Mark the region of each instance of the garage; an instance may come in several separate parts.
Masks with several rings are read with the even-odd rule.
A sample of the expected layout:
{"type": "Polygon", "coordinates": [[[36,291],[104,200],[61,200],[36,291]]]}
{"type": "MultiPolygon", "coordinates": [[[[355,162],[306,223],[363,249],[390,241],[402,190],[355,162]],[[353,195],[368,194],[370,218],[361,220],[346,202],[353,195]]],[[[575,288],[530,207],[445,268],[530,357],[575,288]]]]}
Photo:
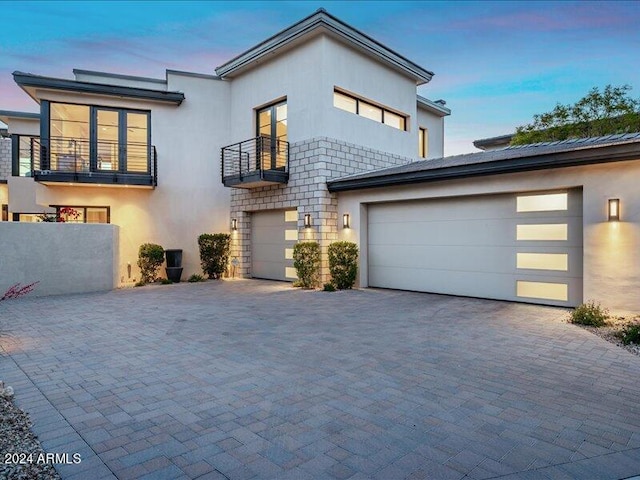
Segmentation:
{"type": "Polygon", "coordinates": [[[297,278],[293,266],[293,249],[298,240],[297,221],[297,210],[276,210],[270,211],[255,212],[251,214],[251,274],[253,278],[287,281],[292,281],[297,278]]]}
{"type": "Polygon", "coordinates": [[[368,204],[368,286],[564,306],[574,306],[582,303],[582,192],[579,188],[560,191],[472,196],[368,204]]]}

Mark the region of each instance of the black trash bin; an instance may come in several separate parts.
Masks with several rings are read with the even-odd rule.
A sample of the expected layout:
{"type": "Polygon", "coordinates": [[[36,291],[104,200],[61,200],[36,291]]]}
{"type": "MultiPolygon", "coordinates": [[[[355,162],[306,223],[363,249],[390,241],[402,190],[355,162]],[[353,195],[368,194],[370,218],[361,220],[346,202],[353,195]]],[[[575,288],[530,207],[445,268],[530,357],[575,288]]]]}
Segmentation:
{"type": "Polygon", "coordinates": [[[182,265],[182,257],[183,249],[169,249],[165,250],[166,264],[166,274],[168,279],[175,283],[179,283],[180,282],[183,269],[181,265],[182,265]]]}

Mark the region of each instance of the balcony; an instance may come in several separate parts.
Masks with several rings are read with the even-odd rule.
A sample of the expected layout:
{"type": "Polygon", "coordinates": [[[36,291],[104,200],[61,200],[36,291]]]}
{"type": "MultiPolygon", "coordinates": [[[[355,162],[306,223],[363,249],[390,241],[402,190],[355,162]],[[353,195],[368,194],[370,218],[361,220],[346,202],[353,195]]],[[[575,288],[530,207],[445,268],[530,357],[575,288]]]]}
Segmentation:
{"type": "Polygon", "coordinates": [[[287,184],[289,175],[289,142],[271,137],[261,136],[221,148],[222,170],[222,182],[227,187],[243,188],[250,189],[270,185],[287,184]]]}
{"type": "Polygon", "coordinates": [[[34,139],[34,145],[30,154],[31,162],[30,175],[37,181],[45,184],[68,183],[94,184],[120,186],[133,186],[143,188],[155,188],[157,184],[157,155],[155,147],[145,144],[109,142],[97,142],[84,139],[61,137],[51,137],[48,145],[39,144],[39,140],[34,139]]]}

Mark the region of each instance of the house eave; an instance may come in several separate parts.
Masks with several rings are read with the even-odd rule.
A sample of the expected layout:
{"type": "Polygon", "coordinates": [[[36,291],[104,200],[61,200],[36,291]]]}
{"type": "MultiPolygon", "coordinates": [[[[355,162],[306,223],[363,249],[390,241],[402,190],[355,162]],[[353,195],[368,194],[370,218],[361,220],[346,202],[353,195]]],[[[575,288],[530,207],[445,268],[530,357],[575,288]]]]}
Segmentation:
{"type": "Polygon", "coordinates": [[[368,36],[334,17],[321,8],[316,12],[241,54],[215,69],[217,75],[223,78],[227,77],[231,78],[268,56],[273,55],[279,50],[320,29],[337,37],[344,41],[349,45],[383,62],[415,79],[418,85],[429,83],[434,73],[423,68],[368,36]]]}
{"type": "Polygon", "coordinates": [[[28,93],[27,88],[33,88],[71,92],[85,94],[90,94],[112,96],[124,98],[129,98],[180,105],[185,98],[184,93],[159,90],[155,90],[115,85],[108,85],[71,80],[40,76],[17,71],[13,73],[14,81],[28,93]]]}
{"type": "Polygon", "coordinates": [[[447,116],[451,114],[451,110],[443,105],[437,102],[432,101],[419,95],[417,97],[417,102],[418,106],[423,108],[441,117],[447,116]]]}
{"type": "Polygon", "coordinates": [[[370,177],[338,180],[326,182],[329,192],[336,192],[384,187],[460,179],[494,175],[570,167],[633,160],[640,160],[640,144],[632,143],[590,149],[586,150],[582,149],[568,152],[501,160],[492,162],[462,165],[386,175],[382,174],[370,177]]]}

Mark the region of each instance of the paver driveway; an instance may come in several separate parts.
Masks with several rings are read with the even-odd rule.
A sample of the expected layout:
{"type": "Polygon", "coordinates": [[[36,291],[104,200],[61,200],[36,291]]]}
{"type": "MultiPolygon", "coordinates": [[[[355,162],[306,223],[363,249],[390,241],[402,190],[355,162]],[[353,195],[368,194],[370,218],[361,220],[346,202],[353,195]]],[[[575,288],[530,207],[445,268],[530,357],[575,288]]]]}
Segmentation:
{"type": "Polygon", "coordinates": [[[623,478],[640,473],[640,359],[583,330],[562,322],[566,310],[518,304],[385,290],[367,290],[330,293],[293,290],[288,284],[244,280],[151,287],[107,293],[6,301],[0,307],[2,351],[0,377],[17,389],[16,403],[30,412],[46,451],[60,453],[82,453],[82,464],[57,466],[64,478],[290,478],[471,479],[492,478],[623,478]]]}

